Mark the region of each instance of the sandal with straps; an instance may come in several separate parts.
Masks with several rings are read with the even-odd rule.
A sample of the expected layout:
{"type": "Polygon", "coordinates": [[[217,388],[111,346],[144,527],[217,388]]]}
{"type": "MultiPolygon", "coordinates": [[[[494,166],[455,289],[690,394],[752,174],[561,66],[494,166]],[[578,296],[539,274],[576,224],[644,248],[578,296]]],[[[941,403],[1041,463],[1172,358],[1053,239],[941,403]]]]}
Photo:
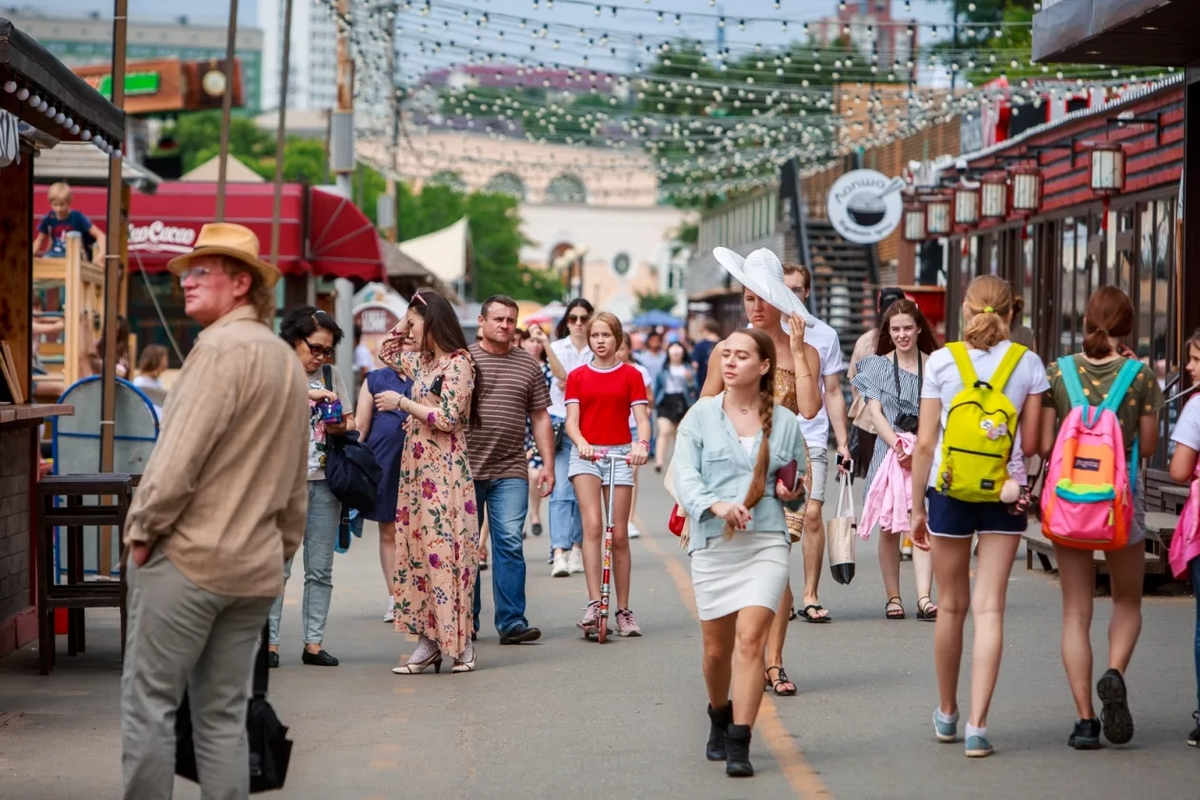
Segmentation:
{"type": "Polygon", "coordinates": [[[923,621],[936,621],[938,608],[932,601],[930,596],[926,595],[919,598],[918,600],[917,619],[923,621]]]}
{"type": "Polygon", "coordinates": [[[906,614],[903,608],[902,602],[902,598],[898,596],[888,597],[885,607],[885,613],[886,619],[896,621],[906,619],[906,614]]]}
{"type": "Polygon", "coordinates": [[[773,690],[777,696],[794,696],[797,692],[797,688],[794,683],[790,681],[786,672],[781,665],[767,667],[765,673],[766,686],[764,690],[773,690]],[[773,681],[769,675],[772,670],[778,670],[778,678],[773,681]]]}

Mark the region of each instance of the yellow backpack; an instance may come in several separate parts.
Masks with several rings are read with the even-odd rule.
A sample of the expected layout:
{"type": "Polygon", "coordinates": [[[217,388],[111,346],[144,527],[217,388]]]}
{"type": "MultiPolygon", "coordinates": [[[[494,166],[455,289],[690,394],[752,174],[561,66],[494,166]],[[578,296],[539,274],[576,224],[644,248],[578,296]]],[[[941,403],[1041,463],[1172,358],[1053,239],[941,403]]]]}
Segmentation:
{"type": "Polygon", "coordinates": [[[1002,391],[1027,348],[1016,344],[1011,345],[989,381],[980,381],[973,367],[966,344],[957,341],[947,345],[957,365],[964,388],[951,402],[943,435],[941,470],[937,484],[939,492],[952,498],[971,503],[999,502],[1001,489],[1008,478],[1008,465],[1018,424],[1018,411],[1002,391]]]}

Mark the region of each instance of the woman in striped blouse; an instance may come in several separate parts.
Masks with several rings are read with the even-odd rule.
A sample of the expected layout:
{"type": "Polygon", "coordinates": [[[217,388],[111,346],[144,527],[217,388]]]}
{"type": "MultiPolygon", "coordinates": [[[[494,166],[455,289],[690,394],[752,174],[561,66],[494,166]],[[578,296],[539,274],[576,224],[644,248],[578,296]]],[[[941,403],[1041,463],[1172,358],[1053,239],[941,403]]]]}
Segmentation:
{"type": "MultiPolygon", "coordinates": [[[[887,454],[894,451],[904,471],[911,470],[911,454],[905,451],[900,440],[900,433],[916,434],[924,360],[938,346],[930,325],[918,306],[910,299],[894,301],[881,320],[875,355],[862,359],[851,383],[867,401],[866,411],[877,432],[875,448],[866,480],[868,492],[887,454]]],[[[884,612],[888,620],[901,620],[905,618],[899,584],[901,534],[882,529],[879,541],[879,558],[887,600],[884,612]]],[[[937,609],[932,600],[932,563],[929,551],[913,550],[913,562],[918,595],[917,615],[920,620],[936,620],[937,609]]]]}

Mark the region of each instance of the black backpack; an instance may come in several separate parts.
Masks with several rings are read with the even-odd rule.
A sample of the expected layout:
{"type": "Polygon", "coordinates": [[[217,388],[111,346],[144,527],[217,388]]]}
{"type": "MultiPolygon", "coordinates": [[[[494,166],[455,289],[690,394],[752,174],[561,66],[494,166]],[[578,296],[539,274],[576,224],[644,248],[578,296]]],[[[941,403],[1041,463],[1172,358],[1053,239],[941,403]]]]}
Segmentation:
{"type": "MultiPolygon", "coordinates": [[[[382,474],[382,470],[370,449],[359,441],[357,432],[352,431],[343,435],[327,436],[325,473],[329,490],[341,501],[344,509],[355,509],[361,512],[372,510],[376,504],[378,487],[382,474]]],[[[332,392],[332,368],[325,364],[322,370],[325,384],[332,392]]]]}

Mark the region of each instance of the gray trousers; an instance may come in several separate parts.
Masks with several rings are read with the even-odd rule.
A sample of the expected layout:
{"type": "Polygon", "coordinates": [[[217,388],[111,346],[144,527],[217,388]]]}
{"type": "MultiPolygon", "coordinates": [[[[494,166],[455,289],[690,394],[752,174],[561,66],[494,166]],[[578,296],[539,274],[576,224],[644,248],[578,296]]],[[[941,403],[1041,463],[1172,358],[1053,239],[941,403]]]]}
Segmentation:
{"type": "MultiPolygon", "coordinates": [[[[302,600],[302,614],[305,645],[323,643],[325,626],[331,603],[333,566],[341,515],[341,503],[329,489],[327,480],[308,481],[309,499],[303,545],[304,585],[302,600]]],[[[280,628],[284,599],[282,593],[271,606],[269,620],[270,645],[278,646],[280,642],[280,628]]],[[[285,586],[291,574],[293,558],[285,562],[284,569],[285,586]]]]}
{"type": "Polygon", "coordinates": [[[186,578],[158,548],[141,568],[128,566],[128,630],[121,685],[122,763],[126,800],[158,800],[171,798],[174,781],[176,712],[186,688],[189,692],[197,763],[203,800],[243,800],[249,796],[249,754],[245,731],[249,683],[258,641],[272,598],[246,598],[222,596],[202,589],[186,578]]]}

